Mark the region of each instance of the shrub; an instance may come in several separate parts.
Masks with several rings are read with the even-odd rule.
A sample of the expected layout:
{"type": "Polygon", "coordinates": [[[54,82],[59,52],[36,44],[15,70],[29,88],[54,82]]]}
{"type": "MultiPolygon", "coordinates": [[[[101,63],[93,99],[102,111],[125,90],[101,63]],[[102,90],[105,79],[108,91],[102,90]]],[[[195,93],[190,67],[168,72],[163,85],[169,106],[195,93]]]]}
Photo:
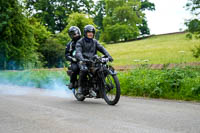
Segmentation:
{"type": "Polygon", "coordinates": [[[156,98],[178,99],[187,100],[199,100],[200,98],[200,72],[198,67],[197,69],[191,68],[176,68],[168,70],[169,69],[159,70],[154,70],[142,68],[138,69],[137,69],[127,72],[123,72],[118,75],[120,80],[121,88],[122,92],[121,90],[122,95],[136,96],[140,96],[156,98]]]}
{"type": "Polygon", "coordinates": [[[196,45],[195,48],[192,49],[193,55],[195,58],[199,58],[200,56],[200,45],[196,45]]]}

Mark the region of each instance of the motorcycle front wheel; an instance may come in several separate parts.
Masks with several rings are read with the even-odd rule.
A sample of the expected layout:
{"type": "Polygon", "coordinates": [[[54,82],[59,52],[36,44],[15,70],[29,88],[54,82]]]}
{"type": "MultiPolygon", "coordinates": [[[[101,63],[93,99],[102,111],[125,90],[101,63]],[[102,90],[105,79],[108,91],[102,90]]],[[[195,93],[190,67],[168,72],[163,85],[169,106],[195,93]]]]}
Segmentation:
{"type": "Polygon", "coordinates": [[[105,100],[108,105],[113,105],[117,104],[120,98],[120,84],[117,76],[115,75],[108,74],[105,78],[105,85],[103,91],[104,100],[105,100]]]}

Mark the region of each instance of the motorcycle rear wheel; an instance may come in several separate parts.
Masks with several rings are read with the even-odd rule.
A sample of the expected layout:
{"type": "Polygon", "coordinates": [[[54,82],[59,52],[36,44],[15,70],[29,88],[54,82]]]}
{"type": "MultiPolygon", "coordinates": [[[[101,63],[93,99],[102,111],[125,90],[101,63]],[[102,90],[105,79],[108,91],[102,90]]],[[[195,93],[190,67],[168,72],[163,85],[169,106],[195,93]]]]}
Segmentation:
{"type": "Polygon", "coordinates": [[[84,96],[80,97],[77,93],[77,89],[74,89],[73,92],[74,95],[78,102],[79,101],[84,101],[85,99],[85,97],[84,96]]]}

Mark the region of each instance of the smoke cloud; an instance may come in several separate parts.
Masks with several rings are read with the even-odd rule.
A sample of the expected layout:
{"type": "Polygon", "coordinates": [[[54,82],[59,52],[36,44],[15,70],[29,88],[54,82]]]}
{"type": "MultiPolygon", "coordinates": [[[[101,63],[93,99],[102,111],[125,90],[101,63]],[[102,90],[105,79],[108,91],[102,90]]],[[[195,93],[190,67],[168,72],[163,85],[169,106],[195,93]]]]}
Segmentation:
{"type": "Polygon", "coordinates": [[[64,98],[68,98],[72,96],[72,92],[70,91],[66,85],[67,84],[69,83],[69,78],[66,73],[65,71],[57,71],[41,70],[35,71],[31,70],[28,70],[24,71],[0,71],[0,96],[1,94],[6,95],[26,95],[34,92],[34,90],[40,90],[41,94],[40,95],[50,96],[54,96],[64,98]]]}

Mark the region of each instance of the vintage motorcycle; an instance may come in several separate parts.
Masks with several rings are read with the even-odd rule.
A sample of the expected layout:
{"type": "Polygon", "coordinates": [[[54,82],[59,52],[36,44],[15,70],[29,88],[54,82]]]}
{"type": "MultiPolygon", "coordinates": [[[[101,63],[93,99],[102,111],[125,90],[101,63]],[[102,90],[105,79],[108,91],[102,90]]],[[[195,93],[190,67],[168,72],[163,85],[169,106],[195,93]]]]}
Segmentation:
{"type": "MultiPolygon", "coordinates": [[[[78,81],[76,81],[75,86],[72,90],[75,97],[78,101],[84,101],[86,97],[87,98],[103,98],[106,102],[109,105],[113,105],[117,104],[120,98],[120,84],[118,79],[117,74],[113,67],[107,63],[110,61],[109,60],[106,56],[100,57],[96,55],[84,63],[88,66],[88,69],[87,78],[86,78],[84,83],[85,83],[83,91],[83,95],[78,95],[77,92],[79,86],[78,85],[78,81]]],[[[70,75],[70,70],[68,70],[68,75],[70,75]]]]}

